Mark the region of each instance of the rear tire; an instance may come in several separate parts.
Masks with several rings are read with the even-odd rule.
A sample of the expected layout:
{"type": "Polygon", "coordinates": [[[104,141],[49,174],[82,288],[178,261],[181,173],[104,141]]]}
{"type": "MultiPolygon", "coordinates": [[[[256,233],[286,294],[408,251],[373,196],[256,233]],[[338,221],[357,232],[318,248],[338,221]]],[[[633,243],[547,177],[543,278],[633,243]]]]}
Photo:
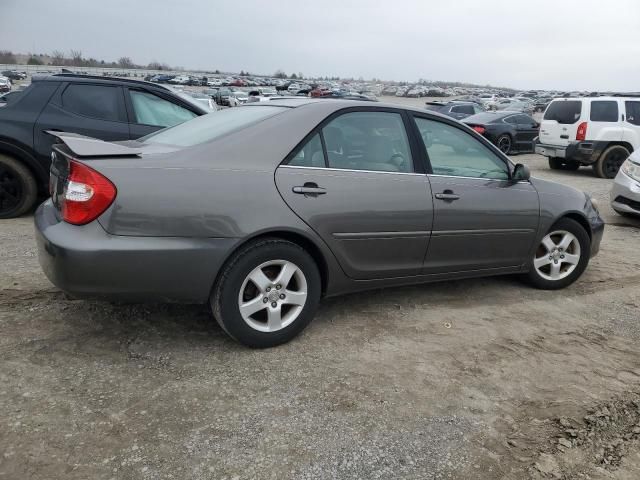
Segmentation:
{"type": "Polygon", "coordinates": [[[526,274],[526,278],[530,284],[536,288],[548,290],[554,290],[564,288],[571,284],[580,277],[588,265],[590,257],[590,237],[581,224],[569,218],[562,218],[553,225],[542,240],[528,264],[529,270],[526,274]]]}
{"type": "Polygon", "coordinates": [[[580,168],[581,164],[577,162],[573,161],[568,161],[564,163],[562,168],[565,170],[572,171],[576,171],[580,168]]]}
{"type": "Polygon", "coordinates": [[[288,342],[302,332],[315,316],[321,294],[321,277],[315,261],[303,248],[294,243],[276,238],[265,238],[248,244],[235,253],[223,269],[214,287],[210,300],[213,315],[223,329],[236,341],[252,348],[269,348],[288,342]]]}
{"type": "Polygon", "coordinates": [[[0,153],[0,219],[6,219],[18,217],[30,210],[34,205],[37,199],[38,191],[36,180],[29,170],[24,165],[14,158],[0,153]]]}
{"type": "Polygon", "coordinates": [[[594,171],[599,178],[608,178],[610,179],[615,177],[622,164],[629,157],[630,153],[628,149],[620,145],[613,145],[604,150],[598,159],[593,165],[594,171]]]}
{"type": "Polygon", "coordinates": [[[503,134],[498,137],[496,141],[496,145],[505,155],[509,155],[512,151],[512,141],[511,136],[507,134],[503,134]]]}

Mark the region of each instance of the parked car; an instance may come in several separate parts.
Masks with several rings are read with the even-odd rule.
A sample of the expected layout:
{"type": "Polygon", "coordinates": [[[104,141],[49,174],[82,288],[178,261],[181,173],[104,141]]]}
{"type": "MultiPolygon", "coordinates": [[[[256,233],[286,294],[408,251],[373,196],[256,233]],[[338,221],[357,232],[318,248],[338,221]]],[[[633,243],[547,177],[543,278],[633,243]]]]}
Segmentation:
{"type": "Polygon", "coordinates": [[[470,116],[483,112],[483,108],[476,104],[471,102],[463,102],[453,101],[445,103],[443,102],[432,101],[430,102],[426,102],[426,106],[427,110],[435,111],[456,119],[461,120],[470,116]]]}
{"type": "Polygon", "coordinates": [[[232,106],[230,105],[230,101],[229,99],[231,94],[231,90],[229,88],[223,87],[218,89],[214,97],[213,97],[217,104],[221,106],[232,106]]]}
{"type": "Polygon", "coordinates": [[[214,99],[210,96],[204,93],[192,91],[185,91],[178,94],[180,95],[184,95],[188,97],[193,101],[200,104],[206,109],[212,112],[218,110],[217,104],[216,104],[214,99]]]}
{"type": "Polygon", "coordinates": [[[158,83],[169,83],[174,77],[173,75],[159,74],[151,78],[151,82],[158,83]]]}
{"type": "Polygon", "coordinates": [[[11,80],[22,80],[26,78],[28,76],[24,73],[15,71],[16,70],[10,71],[12,70],[8,70],[0,72],[0,75],[10,79],[11,80]]]}
{"type": "Polygon", "coordinates": [[[3,179],[0,183],[0,218],[11,218],[21,215],[31,209],[38,198],[47,195],[51,149],[54,138],[48,131],[62,130],[110,141],[134,139],[210,112],[200,104],[165,87],[141,81],[68,74],[59,74],[40,78],[34,77],[31,85],[0,109],[0,170],[3,179]]]}
{"type": "Polygon", "coordinates": [[[621,166],[633,151],[637,150],[640,145],[640,97],[587,97],[585,98],[565,98],[553,100],[546,109],[541,124],[539,140],[534,151],[549,158],[549,166],[553,169],[575,170],[584,165],[591,165],[598,176],[602,178],[614,178],[621,166]]]}
{"type": "Polygon", "coordinates": [[[598,249],[605,226],[588,195],[566,186],[530,177],[527,166],[514,164],[487,140],[456,120],[423,110],[363,102],[302,98],[255,103],[205,116],[126,144],[94,141],[59,132],[51,173],[52,198],[39,207],[35,215],[36,235],[42,270],[56,286],[74,296],[209,303],[217,321],[231,337],[250,347],[271,347],[290,340],[302,331],[314,317],[320,298],[367,289],[494,274],[523,274],[535,288],[560,289],[576,281],[598,249]]]}
{"type": "Polygon", "coordinates": [[[539,124],[530,116],[522,113],[506,111],[493,111],[491,112],[484,112],[464,119],[464,123],[468,125],[474,130],[485,137],[500,149],[504,154],[509,154],[529,152],[533,152],[535,144],[534,142],[538,135],[539,124]]]}
{"type": "Polygon", "coordinates": [[[248,102],[248,92],[244,91],[240,91],[236,90],[231,92],[231,97],[235,98],[236,102],[236,104],[231,106],[237,106],[248,102]]]}
{"type": "Polygon", "coordinates": [[[535,100],[534,99],[533,106],[534,112],[544,112],[544,111],[547,107],[553,98],[549,97],[542,97],[535,100]]]}
{"type": "Polygon", "coordinates": [[[507,102],[501,102],[496,105],[496,110],[503,111],[520,112],[529,115],[533,114],[534,109],[531,103],[515,100],[511,100],[507,102]]]}
{"type": "Polygon", "coordinates": [[[9,78],[0,76],[0,93],[5,93],[10,92],[12,88],[12,84],[9,78]]]}
{"type": "Polygon", "coordinates": [[[610,193],[611,205],[614,211],[622,215],[629,215],[640,216],[640,152],[634,152],[622,165],[615,178],[613,186],[610,193]]]}
{"type": "Polygon", "coordinates": [[[168,83],[179,85],[188,85],[191,81],[191,77],[186,75],[179,75],[181,76],[176,76],[168,80],[168,83]]]}

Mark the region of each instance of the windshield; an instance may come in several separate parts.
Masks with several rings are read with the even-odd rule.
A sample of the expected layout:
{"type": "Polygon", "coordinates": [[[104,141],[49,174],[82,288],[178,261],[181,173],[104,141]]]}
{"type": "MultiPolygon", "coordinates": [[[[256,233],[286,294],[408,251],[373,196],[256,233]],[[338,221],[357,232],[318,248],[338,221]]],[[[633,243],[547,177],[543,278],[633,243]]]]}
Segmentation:
{"type": "Polygon", "coordinates": [[[229,109],[201,116],[181,124],[141,138],[140,141],[147,144],[165,144],[186,147],[209,142],[226,134],[240,130],[248,126],[287,110],[285,107],[268,106],[252,107],[254,106],[229,109]]]}

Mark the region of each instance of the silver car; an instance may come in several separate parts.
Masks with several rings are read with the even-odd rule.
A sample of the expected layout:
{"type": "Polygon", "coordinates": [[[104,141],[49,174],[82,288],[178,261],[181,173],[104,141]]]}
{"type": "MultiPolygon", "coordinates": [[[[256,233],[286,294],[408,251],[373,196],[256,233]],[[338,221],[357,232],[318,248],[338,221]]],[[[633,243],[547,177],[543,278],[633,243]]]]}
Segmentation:
{"type": "Polygon", "coordinates": [[[610,193],[611,205],[614,210],[621,214],[637,215],[640,216],[640,152],[638,151],[630,155],[628,159],[623,163],[614,180],[614,184],[610,193]]]}
{"type": "Polygon", "coordinates": [[[38,208],[35,217],[40,263],[51,282],[75,296],[209,303],[215,318],[231,337],[251,347],[270,347],[287,341],[301,332],[314,316],[321,298],[356,291],[450,279],[503,274],[520,274],[537,288],[556,289],[568,286],[579,277],[598,248],[605,227],[589,196],[572,188],[530,177],[527,166],[514,164],[486,139],[453,119],[429,111],[368,102],[303,98],[254,103],[200,117],[133,142],[111,143],[60,132],[49,132],[61,141],[54,148],[50,182],[52,198],[38,208]]]}

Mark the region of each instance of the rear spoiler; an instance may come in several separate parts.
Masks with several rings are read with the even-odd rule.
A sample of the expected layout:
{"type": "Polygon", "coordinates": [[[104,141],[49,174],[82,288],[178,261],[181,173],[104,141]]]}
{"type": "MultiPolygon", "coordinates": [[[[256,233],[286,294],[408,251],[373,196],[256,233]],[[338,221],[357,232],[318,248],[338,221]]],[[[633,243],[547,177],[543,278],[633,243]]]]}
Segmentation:
{"type": "Polygon", "coordinates": [[[53,136],[66,145],[72,153],[80,157],[126,157],[141,156],[143,149],[130,147],[116,143],[108,142],[74,133],[49,130],[44,132],[53,136]]]}

